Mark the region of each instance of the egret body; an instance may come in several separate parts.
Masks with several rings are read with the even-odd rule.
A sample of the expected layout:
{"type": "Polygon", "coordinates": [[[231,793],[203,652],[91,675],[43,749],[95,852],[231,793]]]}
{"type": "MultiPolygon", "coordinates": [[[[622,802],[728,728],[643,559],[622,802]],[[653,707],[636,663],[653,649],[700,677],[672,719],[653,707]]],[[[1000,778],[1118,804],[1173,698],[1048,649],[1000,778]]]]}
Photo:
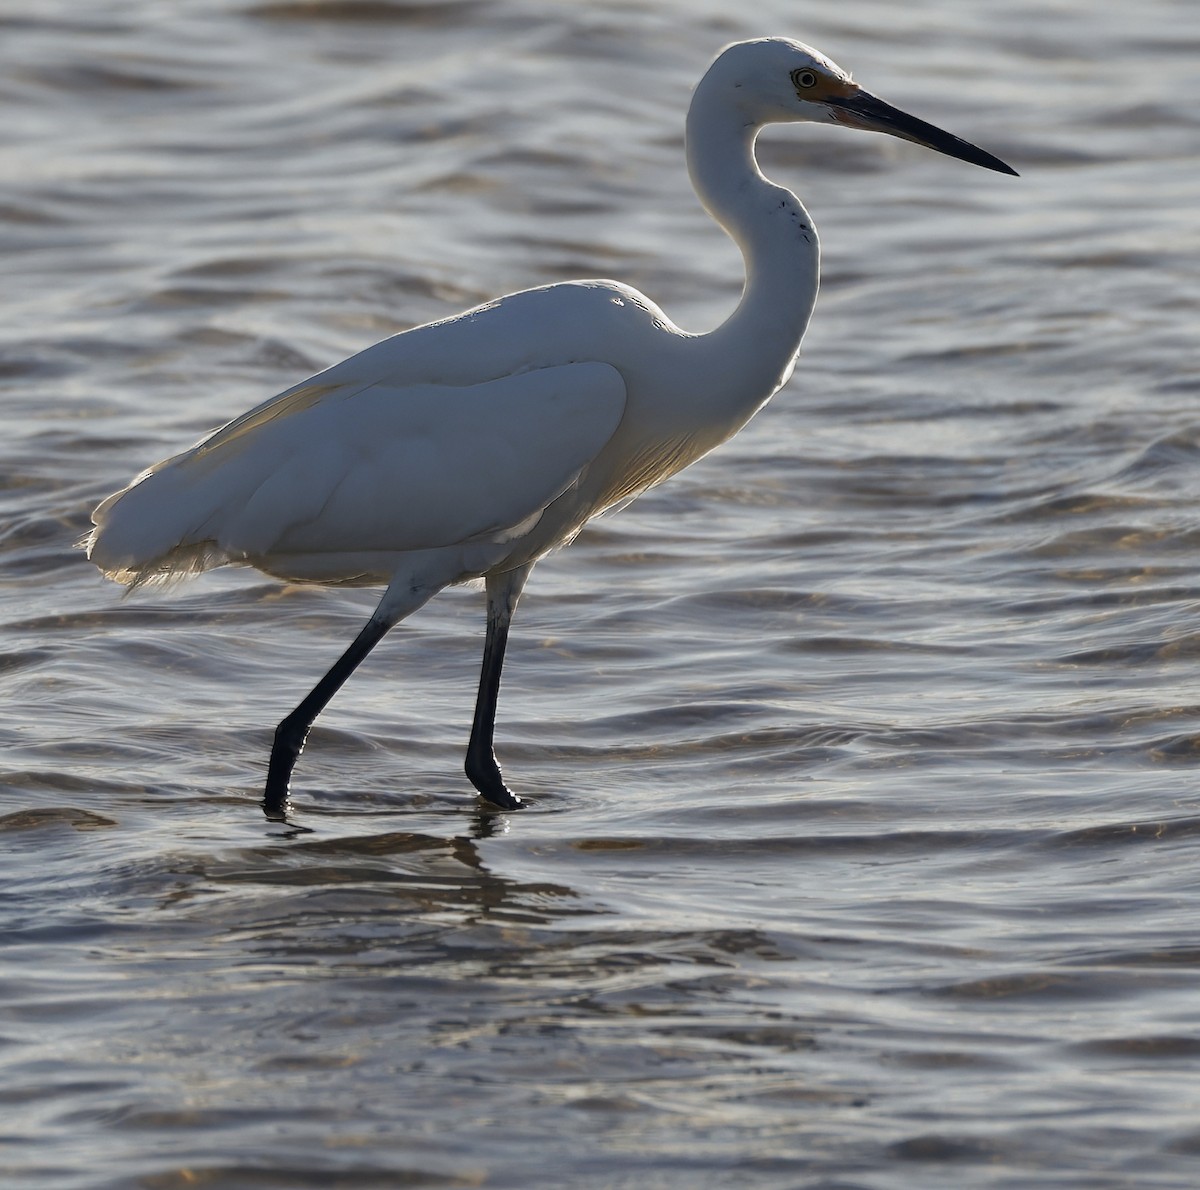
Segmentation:
{"type": "Polygon", "coordinates": [[[395,625],[448,585],[483,578],[487,595],[487,626],[480,686],[464,767],[482,797],[507,810],[523,804],[505,785],[492,748],[496,705],[509,623],[530,572],[540,556],[572,539],[590,518],[680,471],[737,432],[789,378],[817,295],[820,251],[811,219],[795,195],[761,175],[753,151],[758,132],[770,123],[808,121],[890,133],[991,170],[1015,173],[991,154],[877,100],[819,52],[792,40],[774,38],[733,44],[719,55],[696,88],[686,121],[687,164],[696,193],[711,215],[739,245],[745,262],[744,293],[729,319],[707,334],[687,334],[642,293],[610,280],[573,281],[523,291],[386,339],[252,409],[188,450],[154,466],[97,507],[87,555],[109,576],[128,585],[167,580],[226,563],[245,564],[287,581],[385,587],[381,601],[359,636],[275,733],[263,802],[269,813],[283,812],[292,771],[312,722],[375,644],[395,625]]]}

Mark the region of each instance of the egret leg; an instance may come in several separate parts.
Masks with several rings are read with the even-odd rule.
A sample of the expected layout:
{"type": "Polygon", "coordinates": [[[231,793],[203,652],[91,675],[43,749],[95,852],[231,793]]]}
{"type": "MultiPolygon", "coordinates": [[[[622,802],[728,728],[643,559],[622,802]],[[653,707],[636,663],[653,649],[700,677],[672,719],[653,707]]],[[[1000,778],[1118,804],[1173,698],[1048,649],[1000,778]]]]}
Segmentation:
{"type": "Polygon", "coordinates": [[[357,667],[395,623],[394,619],[382,617],[377,612],[367,623],[349,647],[307,696],[277,727],[271,752],[263,801],[264,812],[271,816],[280,815],[286,804],[292,770],[302,750],[310,727],[320,713],[357,667]]]}
{"type": "Polygon", "coordinates": [[[487,627],[479,689],[465,762],[465,774],[484,799],[504,809],[515,810],[524,807],[524,801],[505,786],[494,752],[494,728],[501,674],[511,619],[521,592],[532,568],[532,564],[515,570],[487,577],[487,627]]]}

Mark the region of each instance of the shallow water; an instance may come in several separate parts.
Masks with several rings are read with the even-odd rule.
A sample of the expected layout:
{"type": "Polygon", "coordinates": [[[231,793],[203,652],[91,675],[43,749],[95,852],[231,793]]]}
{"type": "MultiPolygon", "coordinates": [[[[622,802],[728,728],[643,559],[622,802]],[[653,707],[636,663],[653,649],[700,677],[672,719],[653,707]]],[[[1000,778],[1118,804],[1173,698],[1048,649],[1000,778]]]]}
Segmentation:
{"type": "Polygon", "coordinates": [[[8,282],[0,291],[0,611],[5,636],[1,831],[6,850],[0,992],[4,1178],[15,1187],[517,1186],[608,1187],[1193,1187],[1200,1153],[1200,939],[1195,926],[1200,659],[1197,181],[1194,77],[1200,10],[1176,0],[1103,10],[1083,3],[860,4],[806,14],[772,0],[743,15],[697,0],[608,5],[362,0],[149,0],[0,17],[0,239],[8,282]],[[484,625],[479,592],[447,592],[387,640],[320,720],[296,773],[294,827],[265,822],[256,805],[272,729],[370,613],[371,593],[285,587],[236,570],[122,600],[73,547],[95,502],[140,469],[294,380],[392,331],[523,285],[605,274],[638,284],[690,329],[715,325],[737,299],[739,258],[691,197],[682,165],[682,115],[691,86],[722,43],[766,32],[813,41],[880,94],[999,153],[1024,175],[1005,179],[885,139],[812,128],[773,130],[760,147],[769,174],[800,189],[823,233],[826,284],[795,379],[735,441],[539,564],[515,625],[500,716],[500,759],[532,808],[512,817],[484,811],[460,775],[484,625]]]}

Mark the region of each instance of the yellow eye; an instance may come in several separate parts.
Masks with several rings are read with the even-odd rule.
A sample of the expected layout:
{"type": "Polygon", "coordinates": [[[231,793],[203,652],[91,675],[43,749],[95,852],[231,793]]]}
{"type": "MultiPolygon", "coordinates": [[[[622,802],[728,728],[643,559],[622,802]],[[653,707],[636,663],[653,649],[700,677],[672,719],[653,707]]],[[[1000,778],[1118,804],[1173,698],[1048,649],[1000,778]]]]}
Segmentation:
{"type": "Polygon", "coordinates": [[[804,69],[796,69],[791,74],[791,78],[795,86],[799,89],[806,89],[811,88],[817,84],[817,75],[812,70],[804,69]]]}

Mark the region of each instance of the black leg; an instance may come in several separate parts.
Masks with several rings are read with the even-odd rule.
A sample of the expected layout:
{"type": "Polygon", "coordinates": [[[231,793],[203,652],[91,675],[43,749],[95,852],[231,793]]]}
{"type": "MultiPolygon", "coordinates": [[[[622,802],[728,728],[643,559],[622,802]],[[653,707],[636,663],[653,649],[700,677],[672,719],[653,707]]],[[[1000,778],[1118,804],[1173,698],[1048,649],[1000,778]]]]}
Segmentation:
{"type": "Polygon", "coordinates": [[[295,763],[302,750],[311,725],[333,696],[394,623],[373,616],[345,652],[308,695],[277,727],[271,752],[262,808],[269,817],[280,817],[287,802],[290,778],[295,763]]]}
{"type": "Polygon", "coordinates": [[[524,801],[505,786],[494,752],[494,731],[500,681],[510,622],[519,596],[532,566],[487,578],[488,611],[486,636],[481,675],[471,734],[465,761],[465,772],[472,784],[486,800],[504,809],[515,810],[524,807],[524,801]]]}

